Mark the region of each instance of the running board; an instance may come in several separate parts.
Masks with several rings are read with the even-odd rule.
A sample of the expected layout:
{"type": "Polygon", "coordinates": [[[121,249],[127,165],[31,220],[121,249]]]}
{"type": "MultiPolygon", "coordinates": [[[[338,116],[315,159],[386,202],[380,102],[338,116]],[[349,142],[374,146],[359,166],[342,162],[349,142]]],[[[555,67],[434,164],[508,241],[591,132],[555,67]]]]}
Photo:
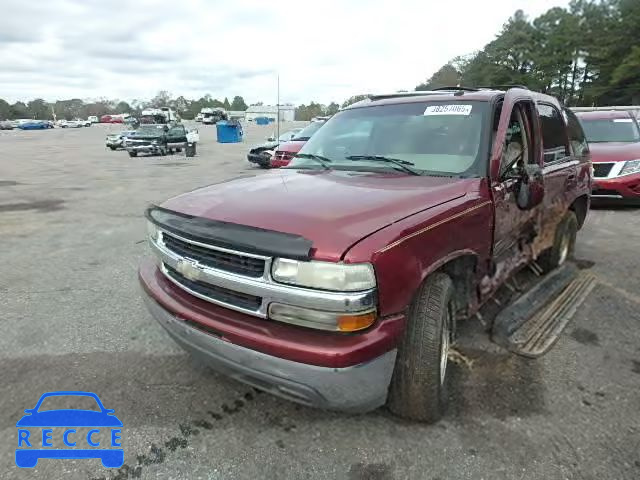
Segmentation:
{"type": "Polygon", "coordinates": [[[541,356],[551,348],[595,285],[597,280],[592,273],[578,270],[576,266],[568,263],[540,279],[536,285],[508,306],[496,316],[492,329],[492,340],[514,353],[532,358],[541,356]]]}

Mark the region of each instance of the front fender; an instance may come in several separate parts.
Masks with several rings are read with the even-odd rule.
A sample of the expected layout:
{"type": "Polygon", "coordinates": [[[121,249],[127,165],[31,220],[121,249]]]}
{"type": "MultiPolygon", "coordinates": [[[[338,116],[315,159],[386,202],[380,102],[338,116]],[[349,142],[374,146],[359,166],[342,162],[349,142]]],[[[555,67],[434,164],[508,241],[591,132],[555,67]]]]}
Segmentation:
{"type": "Polygon", "coordinates": [[[375,268],[378,287],[380,315],[385,316],[392,315],[406,310],[418,288],[429,274],[441,268],[447,263],[459,257],[471,255],[477,260],[476,280],[484,274],[485,259],[489,257],[491,249],[493,214],[490,200],[474,199],[453,205],[446,204],[408,218],[379,231],[363,240],[351,249],[345,256],[345,262],[356,262],[371,261],[375,268]]]}

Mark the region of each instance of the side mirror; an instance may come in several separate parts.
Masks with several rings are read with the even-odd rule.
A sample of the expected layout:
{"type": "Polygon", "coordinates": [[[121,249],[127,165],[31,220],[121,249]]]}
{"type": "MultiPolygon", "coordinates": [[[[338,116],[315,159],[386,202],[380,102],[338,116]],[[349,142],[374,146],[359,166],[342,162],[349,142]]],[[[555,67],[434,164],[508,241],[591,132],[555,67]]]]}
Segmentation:
{"type": "Polygon", "coordinates": [[[275,141],[275,137],[273,136],[271,136],[267,138],[267,142],[268,141],[272,142],[275,141]]]}
{"type": "Polygon", "coordinates": [[[169,127],[166,125],[164,125],[163,130],[164,132],[168,132],[169,131],[169,127]]]}
{"type": "Polygon", "coordinates": [[[517,185],[517,204],[520,209],[525,210],[529,210],[542,203],[544,196],[545,189],[544,184],[544,180],[541,167],[538,165],[530,164],[525,165],[517,185]]]}

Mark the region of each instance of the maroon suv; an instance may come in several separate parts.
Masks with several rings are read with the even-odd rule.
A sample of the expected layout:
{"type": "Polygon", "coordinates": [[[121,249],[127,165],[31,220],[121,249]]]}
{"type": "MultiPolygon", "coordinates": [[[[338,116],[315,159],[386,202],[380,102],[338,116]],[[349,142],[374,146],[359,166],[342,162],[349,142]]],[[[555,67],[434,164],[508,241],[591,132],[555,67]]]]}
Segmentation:
{"type": "MultiPolygon", "coordinates": [[[[335,115],[309,140],[289,166],[257,177],[240,179],[195,190],[147,209],[149,239],[153,256],[141,264],[139,276],[148,308],[172,337],[189,352],[239,381],[308,406],[364,412],[387,403],[400,416],[429,421],[437,420],[444,410],[449,348],[459,319],[472,318],[504,282],[533,261],[553,279],[567,283],[567,261],[589,208],[591,166],[587,144],[577,119],[552,97],[516,87],[507,91],[459,89],[381,96],[353,105],[335,115]]],[[[516,352],[531,356],[543,354],[566,324],[571,312],[533,316],[524,332],[528,317],[510,311],[493,326],[492,338],[516,352]]]]}

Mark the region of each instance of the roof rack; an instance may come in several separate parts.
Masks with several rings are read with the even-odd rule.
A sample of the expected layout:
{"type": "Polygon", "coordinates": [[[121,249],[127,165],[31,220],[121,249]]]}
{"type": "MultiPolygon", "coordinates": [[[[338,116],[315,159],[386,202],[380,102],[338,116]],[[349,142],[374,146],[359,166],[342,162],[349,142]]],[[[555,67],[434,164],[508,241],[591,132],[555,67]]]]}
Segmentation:
{"type": "Polygon", "coordinates": [[[368,96],[371,101],[393,98],[409,97],[418,96],[442,95],[443,91],[428,90],[430,91],[419,91],[403,92],[399,92],[384,94],[371,94],[368,96]]]}
{"type": "Polygon", "coordinates": [[[478,88],[471,87],[455,86],[443,86],[445,87],[432,88],[431,91],[469,91],[473,92],[478,91],[478,88]]]}
{"type": "Polygon", "coordinates": [[[500,90],[507,90],[512,88],[516,88],[528,90],[530,89],[527,86],[518,84],[505,84],[503,85],[499,85],[481,86],[477,87],[477,89],[500,90]]]}

